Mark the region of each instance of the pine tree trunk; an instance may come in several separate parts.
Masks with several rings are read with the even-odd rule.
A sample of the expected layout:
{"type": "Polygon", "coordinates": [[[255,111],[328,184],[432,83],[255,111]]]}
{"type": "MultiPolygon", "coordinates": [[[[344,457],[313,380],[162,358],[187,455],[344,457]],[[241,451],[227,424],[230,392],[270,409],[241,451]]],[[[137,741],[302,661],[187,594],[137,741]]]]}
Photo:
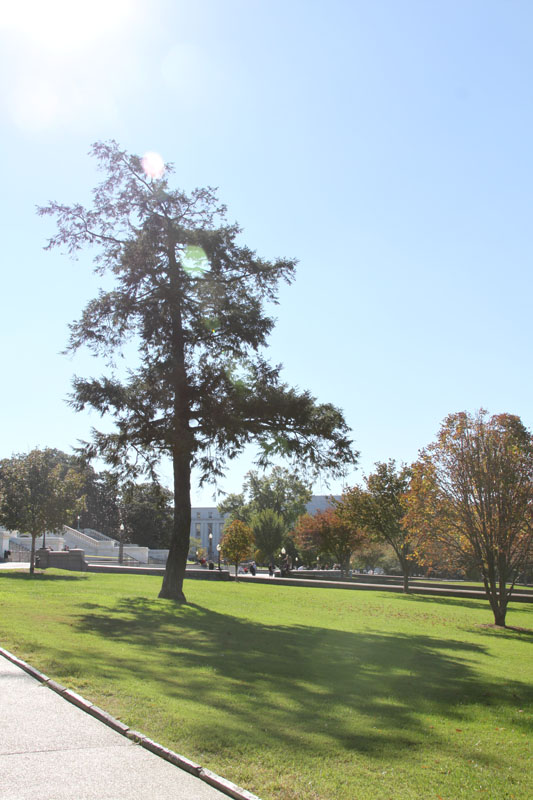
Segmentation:
{"type": "Polygon", "coordinates": [[[191,518],[190,485],[190,463],[189,456],[184,447],[177,448],[173,459],[174,475],[174,520],[172,536],[162,587],[158,597],[175,600],[185,604],[186,600],[183,590],[183,583],[185,576],[187,557],[189,550],[191,518]]]}
{"type": "Polygon", "coordinates": [[[186,603],[183,587],[190,541],[191,513],[190,491],[191,485],[191,454],[193,450],[193,443],[189,423],[189,410],[188,399],[189,391],[185,361],[185,345],[181,311],[182,291],[180,274],[175,255],[175,242],[170,236],[168,250],[170,283],[173,291],[172,320],[172,342],[171,346],[173,369],[173,444],[172,449],[174,488],[174,521],[172,537],[162,587],[158,597],[176,600],[176,601],[186,603]]]}

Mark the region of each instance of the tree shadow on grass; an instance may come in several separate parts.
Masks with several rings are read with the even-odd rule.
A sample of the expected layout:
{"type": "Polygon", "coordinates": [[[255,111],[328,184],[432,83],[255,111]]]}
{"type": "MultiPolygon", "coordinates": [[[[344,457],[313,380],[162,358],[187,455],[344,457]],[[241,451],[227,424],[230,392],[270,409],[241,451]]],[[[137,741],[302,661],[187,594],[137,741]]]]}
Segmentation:
{"type": "Polygon", "coordinates": [[[40,573],[36,573],[32,575],[28,572],[20,572],[9,570],[0,570],[0,580],[23,581],[32,581],[36,583],[54,582],[61,581],[86,581],[88,576],[82,573],[54,574],[50,574],[46,572],[40,573]]]}
{"type": "MultiPolygon", "coordinates": [[[[110,681],[120,683],[138,672],[145,693],[152,686],[154,695],[169,698],[169,737],[177,736],[180,728],[180,703],[197,703],[198,709],[194,730],[195,744],[205,753],[245,754],[249,745],[268,749],[269,743],[311,750],[319,759],[329,744],[348,753],[358,752],[377,758],[398,759],[413,749],[424,746],[429,732],[424,715],[438,715],[452,731],[468,717],[468,707],[489,702],[514,708],[533,698],[531,687],[518,681],[497,682],[479,674],[475,660],[485,650],[481,645],[425,635],[390,634],[379,631],[356,633],[302,625],[266,625],[213,611],[198,605],[157,604],[145,598],[127,598],[117,603],[115,607],[96,610],[93,604],[76,620],[77,630],[103,636],[116,650],[116,657],[108,650],[92,651],[86,668],[107,675],[110,681]]],[[[473,754],[464,749],[463,756],[470,759],[473,754]]],[[[484,759],[476,752],[477,762],[484,759]]],[[[432,731],[434,741],[439,732],[432,731]]]]}
{"type": "MultiPolygon", "coordinates": [[[[493,618],[493,613],[488,599],[461,598],[450,596],[436,596],[413,593],[404,594],[397,594],[396,599],[406,602],[428,605],[432,604],[451,607],[464,607],[470,609],[486,610],[489,620],[493,618]]],[[[533,615],[533,603],[524,603],[520,602],[514,603],[512,596],[509,605],[509,611],[529,612],[533,615]]]]}
{"type": "Polygon", "coordinates": [[[495,635],[510,639],[523,641],[528,644],[533,644],[533,628],[526,628],[518,626],[506,626],[505,628],[491,624],[480,624],[476,630],[476,632],[486,635],[495,635]]]}

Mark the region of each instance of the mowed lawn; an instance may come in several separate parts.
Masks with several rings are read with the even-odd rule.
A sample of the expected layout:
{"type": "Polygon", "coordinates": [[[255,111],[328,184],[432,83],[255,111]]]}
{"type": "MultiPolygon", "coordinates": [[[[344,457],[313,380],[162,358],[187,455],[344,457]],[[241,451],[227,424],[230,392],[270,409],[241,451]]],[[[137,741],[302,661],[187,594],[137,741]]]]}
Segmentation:
{"type": "MultiPolygon", "coordinates": [[[[532,725],[533,715],[533,636],[531,632],[493,629],[491,612],[485,601],[419,597],[374,592],[264,585],[186,581],[187,606],[156,598],[162,579],[148,576],[82,575],[51,570],[33,579],[20,572],[0,572],[0,640],[2,645],[150,737],[212,769],[267,800],[385,800],[485,798],[523,800],[533,797],[532,725]]],[[[508,613],[508,624],[533,631],[533,605],[515,604],[508,613]]]]}

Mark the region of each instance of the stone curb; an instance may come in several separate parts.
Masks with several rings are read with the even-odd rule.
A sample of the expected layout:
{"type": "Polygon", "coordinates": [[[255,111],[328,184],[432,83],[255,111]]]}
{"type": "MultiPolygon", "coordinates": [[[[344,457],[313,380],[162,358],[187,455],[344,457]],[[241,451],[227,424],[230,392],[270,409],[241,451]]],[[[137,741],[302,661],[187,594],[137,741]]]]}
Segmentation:
{"type": "Polygon", "coordinates": [[[237,800],[259,800],[256,795],[252,794],[233,783],[221,777],[207,769],[202,769],[199,777],[206,782],[237,800]]]}
{"type": "Polygon", "coordinates": [[[122,735],[179,768],[192,774],[236,800],[261,800],[258,796],[253,794],[224,778],[181,755],[172,751],[129,727],[80,695],[58,683],[0,646],[0,655],[7,659],[71,703],[90,714],[122,735]]]}

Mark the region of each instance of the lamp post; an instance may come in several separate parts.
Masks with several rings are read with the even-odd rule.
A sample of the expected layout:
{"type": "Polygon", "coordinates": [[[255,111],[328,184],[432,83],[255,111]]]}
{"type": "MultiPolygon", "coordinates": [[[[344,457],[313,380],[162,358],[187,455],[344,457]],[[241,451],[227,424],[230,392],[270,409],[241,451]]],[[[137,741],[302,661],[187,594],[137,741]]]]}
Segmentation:
{"type": "Polygon", "coordinates": [[[218,558],[218,570],[221,571],[221,546],[219,542],[216,547],[218,558]]]}
{"type": "Polygon", "coordinates": [[[287,576],[288,574],[288,561],[286,557],[286,548],[282,546],[281,550],[282,562],[280,568],[280,573],[281,577],[287,576]]]}
{"type": "Polygon", "coordinates": [[[208,549],[208,561],[212,561],[212,552],[213,536],[212,532],[209,532],[208,537],[209,542],[208,549]]]}
{"type": "Polygon", "coordinates": [[[119,527],[120,532],[119,537],[119,564],[123,565],[123,554],[124,534],[125,528],[124,523],[121,523],[119,527]]]}

